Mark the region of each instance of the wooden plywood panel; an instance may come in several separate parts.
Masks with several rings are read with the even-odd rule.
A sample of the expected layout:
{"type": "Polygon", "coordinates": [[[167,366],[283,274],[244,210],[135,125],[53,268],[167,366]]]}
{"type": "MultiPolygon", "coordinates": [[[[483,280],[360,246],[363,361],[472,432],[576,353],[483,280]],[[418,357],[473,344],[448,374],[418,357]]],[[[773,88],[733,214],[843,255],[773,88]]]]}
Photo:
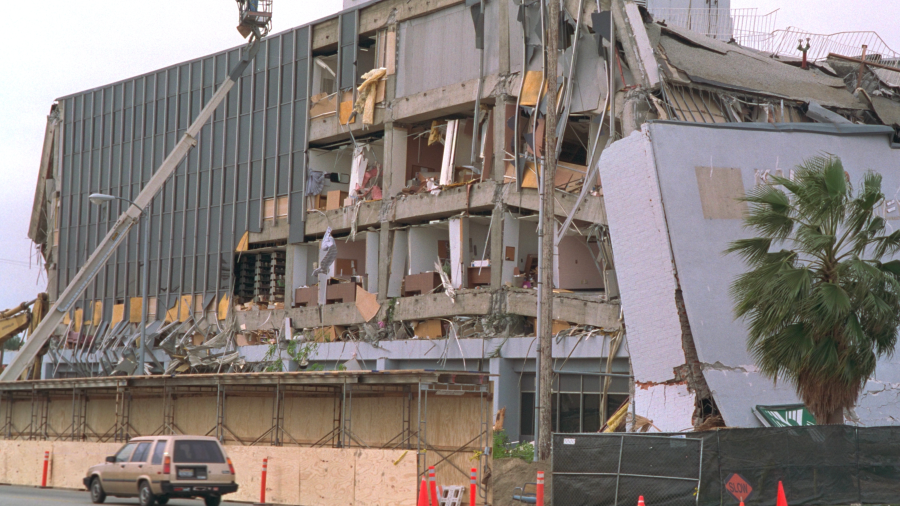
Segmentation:
{"type": "Polygon", "coordinates": [[[138,435],[152,435],[163,425],[164,399],[160,397],[158,398],[134,398],[131,403],[130,423],[138,435]]]}
{"type": "Polygon", "coordinates": [[[237,252],[243,252],[248,250],[249,246],[249,231],[245,231],[238,245],[235,250],[237,252]]]}
{"type": "MultiPolygon", "coordinates": [[[[451,455],[447,459],[436,465],[436,480],[439,486],[465,486],[468,490],[470,481],[469,471],[473,466],[477,467],[477,463],[472,461],[473,452],[469,451],[451,455]],[[461,469],[467,472],[465,474],[455,467],[454,464],[461,469]]],[[[429,457],[429,465],[434,465],[434,462],[442,458],[435,453],[429,457]]],[[[468,505],[468,499],[464,502],[468,505]]]]}
{"type": "MultiPolygon", "coordinates": [[[[225,408],[225,425],[243,441],[247,443],[251,442],[260,436],[272,425],[271,421],[273,410],[274,397],[270,396],[248,397],[240,397],[226,397],[225,408]]],[[[233,438],[232,434],[226,434],[227,439],[233,438]]],[[[268,436],[265,441],[272,440],[268,436]]]]}
{"type": "MultiPolygon", "coordinates": [[[[482,415],[479,399],[475,398],[429,394],[427,408],[427,420],[428,428],[427,435],[429,444],[439,447],[456,448],[465,444],[478,435],[480,428],[479,421],[482,415]],[[450,412],[454,416],[446,416],[450,412]]],[[[470,445],[475,450],[478,446],[478,441],[470,445]]]]}
{"type": "Polygon", "coordinates": [[[302,443],[310,444],[318,441],[332,430],[334,425],[334,400],[329,398],[285,397],[285,431],[298,441],[302,443]]]}
{"type": "MultiPolygon", "coordinates": [[[[239,488],[237,493],[227,496],[231,500],[253,502],[259,499],[261,463],[268,457],[267,502],[277,504],[302,504],[310,506],[414,506],[417,487],[415,453],[398,450],[383,450],[242,446],[229,445],[226,450],[234,464],[239,488]]],[[[40,482],[44,451],[51,451],[48,486],[59,488],[82,489],[81,479],[86,468],[102,461],[121,447],[122,443],[103,443],[32,441],[0,441],[0,483],[30,486],[38,486],[40,482]]],[[[456,480],[449,478],[440,483],[441,470],[439,465],[439,483],[455,484],[456,480]]]]}
{"type": "Polygon", "coordinates": [[[17,401],[12,403],[12,419],[11,421],[16,431],[25,431],[31,423],[31,400],[26,401],[17,401]]]}
{"type": "Polygon", "coordinates": [[[543,73],[540,71],[529,71],[526,72],[524,85],[521,94],[521,98],[520,102],[522,106],[527,106],[531,107],[535,106],[541,93],[543,77],[543,73]]]}
{"type": "Polygon", "coordinates": [[[352,402],[353,423],[352,428],[353,433],[364,442],[371,446],[379,446],[392,440],[401,433],[403,428],[402,415],[404,398],[399,397],[353,397],[352,402]]]}
{"type": "Polygon", "coordinates": [[[275,213],[276,217],[281,218],[285,218],[288,216],[289,198],[288,196],[282,196],[277,198],[276,203],[276,208],[275,213]]]}
{"type": "Polygon", "coordinates": [[[191,315],[191,312],[193,296],[191,295],[183,295],[180,300],[179,311],[179,321],[184,322],[188,320],[191,315]]]}
{"type": "Polygon", "coordinates": [[[143,299],[140,297],[130,297],[129,312],[129,322],[134,323],[140,323],[141,319],[142,307],[143,299]]]}
{"type": "Polygon", "coordinates": [[[48,408],[48,432],[50,435],[67,433],[71,430],[72,420],[72,402],[71,397],[69,399],[61,398],[51,399],[48,408]]]}
{"type": "Polygon", "coordinates": [[[406,452],[401,450],[358,450],[356,460],[356,467],[355,506],[415,506],[417,491],[417,469],[415,451],[406,452]]]}
{"type": "Polygon", "coordinates": [[[31,486],[40,486],[44,452],[52,449],[52,444],[48,442],[28,441],[0,441],[0,477],[3,483],[14,485],[31,486]]]}
{"type": "MultiPolygon", "coordinates": [[[[206,397],[178,397],[175,401],[175,424],[183,434],[200,435],[206,435],[216,428],[216,399],[214,396],[206,397]]],[[[268,413],[264,416],[267,420],[272,417],[268,413]]]]}
{"type": "Polygon", "coordinates": [[[226,450],[234,465],[239,486],[238,493],[228,495],[228,500],[235,501],[255,502],[259,501],[261,468],[263,458],[268,458],[266,497],[266,502],[274,504],[298,504],[300,500],[300,474],[298,462],[306,458],[304,453],[307,449],[283,447],[249,446],[238,446],[228,445],[226,450]]]}
{"type": "Polygon", "coordinates": [[[115,304],[113,307],[111,325],[114,325],[123,321],[125,312],[125,304],[115,304]]]}
{"type": "Polygon", "coordinates": [[[229,296],[225,293],[220,300],[217,307],[217,316],[218,320],[225,320],[228,316],[230,304],[230,300],[229,296]]]}
{"type": "Polygon", "coordinates": [[[98,437],[112,432],[115,426],[116,420],[116,402],[114,398],[89,398],[86,411],[86,431],[89,440],[94,440],[98,437]]]}
{"type": "Polygon", "coordinates": [[[276,202],[275,198],[264,199],[263,206],[263,220],[274,220],[276,212],[276,202]]]}
{"type": "Polygon", "coordinates": [[[76,332],[80,332],[82,327],[83,319],[83,313],[84,313],[82,309],[75,309],[74,315],[73,330],[76,332]]]}
{"type": "Polygon", "coordinates": [[[300,504],[306,505],[329,506],[353,506],[355,501],[354,487],[355,457],[357,450],[347,449],[343,450],[327,449],[308,449],[303,460],[300,464],[300,504]]]}
{"type": "MultiPolygon", "coordinates": [[[[82,479],[84,471],[92,465],[103,463],[106,456],[115,454],[121,447],[122,443],[92,443],[56,441],[52,443],[51,456],[51,462],[49,467],[48,486],[58,488],[83,489],[82,479]]],[[[39,453],[46,443],[37,442],[39,453]]],[[[40,478],[39,474],[36,478],[40,478]]]]}
{"type": "Polygon", "coordinates": [[[95,301],[92,305],[92,325],[96,327],[100,324],[102,317],[103,305],[102,301],[95,301]]]}
{"type": "Polygon", "coordinates": [[[339,104],[339,117],[341,125],[346,125],[350,123],[350,119],[353,111],[353,101],[344,101],[339,104]]]}
{"type": "Polygon", "coordinates": [[[702,208],[705,219],[742,219],[747,211],[747,204],[736,199],[746,196],[740,169],[704,167],[695,167],[695,171],[702,208]]]}

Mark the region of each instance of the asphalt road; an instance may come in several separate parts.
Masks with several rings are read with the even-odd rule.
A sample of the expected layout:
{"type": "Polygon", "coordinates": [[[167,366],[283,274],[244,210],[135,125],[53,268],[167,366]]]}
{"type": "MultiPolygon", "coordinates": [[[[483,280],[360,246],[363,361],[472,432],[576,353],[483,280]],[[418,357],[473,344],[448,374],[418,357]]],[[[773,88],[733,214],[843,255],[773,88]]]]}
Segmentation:
{"type": "MultiPolygon", "coordinates": [[[[43,489],[27,487],[7,486],[0,486],[0,506],[32,505],[92,505],[88,492],[58,489],[43,489]]],[[[105,503],[107,505],[126,505],[133,506],[138,504],[137,498],[127,499],[108,497],[105,503]]],[[[203,506],[202,500],[173,499],[167,504],[171,506],[203,506]]],[[[223,502],[222,506],[246,506],[246,504],[227,502],[223,502]]]]}

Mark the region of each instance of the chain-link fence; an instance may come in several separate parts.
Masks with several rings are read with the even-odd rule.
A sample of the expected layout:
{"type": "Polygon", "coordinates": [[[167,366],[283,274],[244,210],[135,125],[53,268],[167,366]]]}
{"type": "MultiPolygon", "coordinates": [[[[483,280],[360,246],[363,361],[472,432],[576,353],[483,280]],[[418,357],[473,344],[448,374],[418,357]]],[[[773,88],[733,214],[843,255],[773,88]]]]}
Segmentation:
{"type": "Polygon", "coordinates": [[[701,464],[703,457],[703,439],[683,435],[657,435],[617,433],[596,434],[554,434],[553,439],[553,490],[554,504],[570,506],[601,506],[636,505],[639,497],[643,496],[647,505],[658,506],[696,506],[697,491],[701,478],[701,464]]]}
{"type": "Polygon", "coordinates": [[[900,504],[900,427],[860,427],[833,425],[824,426],[742,429],[730,429],[688,434],[556,434],[553,438],[553,497],[557,505],[635,506],[639,495],[644,495],[646,506],[737,506],[741,500],[748,506],[775,506],[779,481],[783,484],[789,504],[793,506],[816,506],[858,504],[900,504]]]}

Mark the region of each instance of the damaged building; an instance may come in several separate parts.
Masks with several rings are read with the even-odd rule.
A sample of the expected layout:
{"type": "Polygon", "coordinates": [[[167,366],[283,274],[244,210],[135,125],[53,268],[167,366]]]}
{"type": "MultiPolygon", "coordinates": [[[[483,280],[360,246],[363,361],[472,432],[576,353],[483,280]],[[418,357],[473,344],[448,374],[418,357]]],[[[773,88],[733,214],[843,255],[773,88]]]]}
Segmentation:
{"type": "MultiPolygon", "coordinates": [[[[544,155],[546,106],[541,3],[509,0],[382,0],[366,2],[345,1],[345,10],[328,18],[270,36],[148,210],[150,242],[147,308],[150,374],[246,373],[314,369],[478,371],[492,374],[494,412],[505,408],[504,429],[514,441],[534,438],[539,186],[544,155]]],[[[703,32],[674,14],[680,2],[564,1],[560,40],[558,164],[554,187],[555,215],[553,277],[553,431],[596,433],[621,406],[629,407],[629,429],[679,431],[700,427],[758,425],[755,406],[797,404],[793,390],[760,377],[746,351],[744,327],[733,319],[726,287],[743,266],[721,255],[728,242],[743,235],[738,197],[771,174],[786,174],[802,159],[825,151],[841,156],[853,182],[867,169],[887,171],[900,163],[900,77],[897,54],[836,45],[800,50],[737,28],[724,1],[700,10],[716,25],[703,32]]],[[[29,235],[45,258],[50,301],[56,301],[127,205],[123,200],[93,206],[87,197],[95,192],[133,200],[242,54],[239,47],[60,99],[51,107],[29,235]]],[[[30,379],[134,374],[136,330],[143,309],[139,230],[135,227],[69,311],[30,379]]],[[[897,401],[897,367],[884,363],[853,416],[868,424],[892,422],[884,406],[897,401]]],[[[900,184],[900,176],[883,171],[886,187],[900,184]]],[[[884,210],[900,217],[900,203],[892,201],[884,210]]]]}

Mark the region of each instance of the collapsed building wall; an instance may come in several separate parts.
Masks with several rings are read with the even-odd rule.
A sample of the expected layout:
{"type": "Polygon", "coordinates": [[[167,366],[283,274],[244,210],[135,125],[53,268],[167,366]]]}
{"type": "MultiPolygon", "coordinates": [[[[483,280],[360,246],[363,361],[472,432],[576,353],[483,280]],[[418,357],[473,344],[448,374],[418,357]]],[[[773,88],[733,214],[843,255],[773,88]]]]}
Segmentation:
{"type": "MultiPolygon", "coordinates": [[[[606,151],[601,165],[615,250],[636,385],[635,412],[647,417],[664,430],[680,430],[690,426],[687,407],[703,397],[703,386],[678,380],[680,366],[687,363],[683,349],[675,349],[681,335],[675,291],[681,293],[702,375],[725,422],[730,426],[753,426],[760,423],[753,414],[757,405],[798,404],[792,385],[762,378],[747,350],[744,322],[734,320],[729,285],[744,269],[743,263],[723,254],[731,241],[749,236],[743,225],[744,204],[734,200],[765,181],[768,173],[790,178],[794,166],[825,151],[841,159],[851,183],[858,183],[868,169],[882,174],[884,194],[891,196],[900,185],[897,174],[891,170],[900,163],[900,151],[891,146],[892,128],[878,126],[813,124],[793,127],[752,124],[713,128],[687,123],[652,122],[606,151]],[[645,308],[649,293],[662,299],[645,308]]],[[[880,360],[874,377],[869,381],[850,420],[869,425],[892,424],[899,413],[888,402],[896,397],[897,359],[887,358],[880,360]]],[[[894,200],[889,199],[882,204],[886,219],[900,218],[894,200]]]]}

